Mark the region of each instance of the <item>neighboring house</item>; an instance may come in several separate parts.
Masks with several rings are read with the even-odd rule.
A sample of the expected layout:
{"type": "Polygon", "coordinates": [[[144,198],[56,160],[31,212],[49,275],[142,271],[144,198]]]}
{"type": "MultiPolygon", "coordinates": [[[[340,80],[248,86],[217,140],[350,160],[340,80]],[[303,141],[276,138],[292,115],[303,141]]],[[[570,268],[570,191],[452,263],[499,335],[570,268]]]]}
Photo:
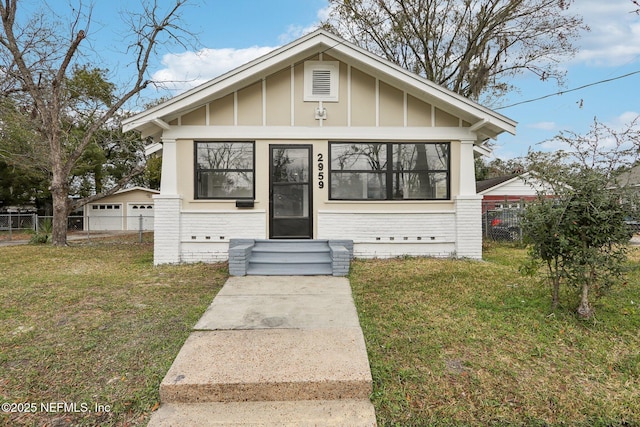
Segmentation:
{"type": "Polygon", "coordinates": [[[139,187],[127,188],[98,200],[84,206],[84,230],[96,231],[139,230],[141,226],[143,230],[153,230],[154,218],[154,203],[153,196],[161,193],[155,190],[139,187]]]}
{"type": "Polygon", "coordinates": [[[504,132],[515,133],[515,122],[320,29],[264,56],[124,121],[124,130],[137,130],[145,137],[153,137],[163,156],[161,193],[155,196],[155,264],[227,260],[230,239],[352,239],[355,257],[386,257],[410,255],[481,257],[481,197],[475,193],[474,148],[504,132]]]}
{"type": "Polygon", "coordinates": [[[615,185],[623,187],[628,186],[633,187],[640,191],[640,164],[637,164],[630,169],[626,172],[624,172],[618,176],[615,180],[615,185]]]}
{"type": "Polygon", "coordinates": [[[476,190],[477,194],[482,196],[483,204],[483,211],[494,209],[503,209],[519,207],[521,203],[533,200],[544,191],[550,196],[549,186],[544,186],[537,180],[531,178],[529,172],[525,173],[516,173],[476,182],[476,190]]]}

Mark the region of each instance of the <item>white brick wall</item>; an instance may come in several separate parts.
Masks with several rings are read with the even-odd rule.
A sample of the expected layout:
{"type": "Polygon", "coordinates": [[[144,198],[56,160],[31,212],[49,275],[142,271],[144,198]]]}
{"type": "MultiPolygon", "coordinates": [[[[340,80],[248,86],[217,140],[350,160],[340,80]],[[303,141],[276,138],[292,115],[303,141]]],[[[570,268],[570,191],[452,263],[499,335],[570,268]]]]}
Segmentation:
{"type": "Polygon", "coordinates": [[[456,256],[477,259],[482,259],[482,231],[481,204],[482,196],[468,195],[470,196],[458,196],[455,201],[457,214],[456,219],[456,256]]]}
{"type": "Polygon", "coordinates": [[[266,238],[266,212],[262,210],[253,210],[251,211],[237,211],[203,212],[195,211],[182,213],[181,232],[180,240],[181,244],[180,256],[182,262],[216,262],[228,260],[228,243],[230,238],[243,238],[262,239],[266,238]]]}
{"type": "Polygon", "coordinates": [[[154,221],[154,265],[180,263],[180,210],[181,200],[180,196],[155,195],[153,198],[155,214],[154,221]]]}
{"type": "Polygon", "coordinates": [[[383,258],[405,255],[420,256],[437,256],[442,257],[451,256],[455,251],[456,221],[454,212],[418,212],[384,213],[341,212],[333,211],[318,211],[318,239],[352,239],[354,243],[354,256],[366,258],[376,257],[383,258]]]}
{"type": "MultiPolygon", "coordinates": [[[[481,196],[458,196],[455,201],[458,213],[451,211],[394,213],[318,211],[317,224],[318,239],[349,239],[354,241],[354,256],[366,258],[376,257],[385,258],[405,255],[446,257],[453,256],[480,259],[482,255],[481,196]]],[[[228,260],[228,243],[230,238],[242,238],[261,239],[266,238],[266,214],[265,210],[212,212],[200,211],[180,212],[180,198],[176,196],[155,196],[155,264],[187,262],[217,262],[228,260]]]]}

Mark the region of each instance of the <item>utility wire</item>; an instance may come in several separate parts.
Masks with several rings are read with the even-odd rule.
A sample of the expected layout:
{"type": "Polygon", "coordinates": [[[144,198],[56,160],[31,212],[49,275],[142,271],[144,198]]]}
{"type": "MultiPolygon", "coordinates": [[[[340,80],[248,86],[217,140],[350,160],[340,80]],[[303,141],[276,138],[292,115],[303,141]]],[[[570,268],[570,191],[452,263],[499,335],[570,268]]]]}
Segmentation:
{"type": "Polygon", "coordinates": [[[631,76],[636,74],[640,74],[640,69],[632,72],[622,75],[611,78],[598,81],[574,88],[546,95],[540,97],[518,102],[505,106],[494,108],[494,110],[498,110],[503,109],[510,108],[515,106],[533,102],[548,98],[553,96],[557,96],[587,88],[593,86],[617,80],[631,76]]]}

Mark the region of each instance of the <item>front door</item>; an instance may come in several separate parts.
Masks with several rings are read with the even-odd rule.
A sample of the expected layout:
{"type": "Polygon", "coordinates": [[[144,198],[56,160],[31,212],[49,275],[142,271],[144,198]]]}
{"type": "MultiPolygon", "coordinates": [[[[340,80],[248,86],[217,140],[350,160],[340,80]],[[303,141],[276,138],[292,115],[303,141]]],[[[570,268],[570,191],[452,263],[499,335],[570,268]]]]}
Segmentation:
{"type": "Polygon", "coordinates": [[[312,238],[312,207],[310,173],[312,150],[311,145],[270,145],[270,211],[269,216],[270,238],[279,239],[308,239],[312,238]]]}

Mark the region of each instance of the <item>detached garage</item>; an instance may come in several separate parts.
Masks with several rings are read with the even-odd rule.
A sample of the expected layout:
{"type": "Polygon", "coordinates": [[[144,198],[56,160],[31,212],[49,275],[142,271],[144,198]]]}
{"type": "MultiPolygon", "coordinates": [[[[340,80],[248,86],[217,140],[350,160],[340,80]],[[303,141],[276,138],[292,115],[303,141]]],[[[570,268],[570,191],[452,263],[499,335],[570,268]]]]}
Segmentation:
{"type": "Polygon", "coordinates": [[[154,218],[154,207],[153,196],[160,193],[158,191],[140,187],[133,187],[133,188],[121,190],[111,195],[89,204],[84,207],[84,231],[117,231],[128,230],[135,231],[139,230],[141,225],[143,230],[153,230],[154,218]]]}

